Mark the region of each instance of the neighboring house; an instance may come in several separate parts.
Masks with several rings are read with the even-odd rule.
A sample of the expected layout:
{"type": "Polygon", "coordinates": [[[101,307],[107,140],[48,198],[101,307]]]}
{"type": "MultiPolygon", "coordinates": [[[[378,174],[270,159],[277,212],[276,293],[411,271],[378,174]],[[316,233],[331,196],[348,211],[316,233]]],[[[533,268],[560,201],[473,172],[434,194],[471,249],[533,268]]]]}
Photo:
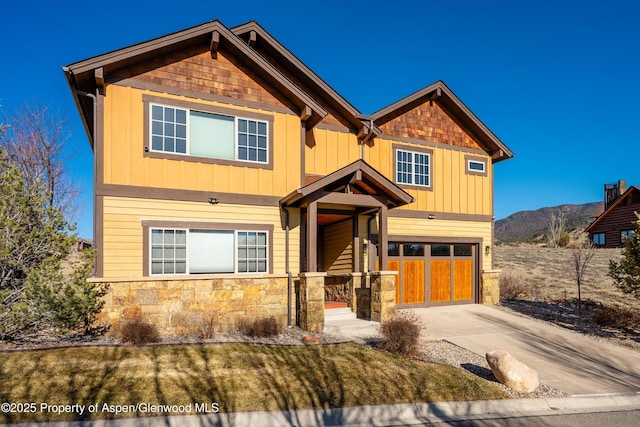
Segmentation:
{"type": "Polygon", "coordinates": [[[72,248],[72,252],[76,252],[80,253],[85,251],[83,250],[89,249],[93,247],[93,241],[91,240],[86,239],[82,238],[78,238],[76,242],[72,248]]]}
{"type": "Polygon", "coordinates": [[[408,307],[481,302],[481,279],[495,280],[492,265],[494,163],[513,157],[512,152],[440,81],[366,117],[254,21],[230,29],[214,21],[63,67],[92,145],[95,158],[95,240],[97,251],[96,280],[110,284],[104,316],[110,321],[144,315],[170,333],[193,332],[204,317],[214,313],[222,330],[234,329],[239,318],[274,315],[283,323],[298,324],[307,329],[322,329],[325,287],[341,284],[346,301],[360,316],[382,321],[394,304],[408,307]]]}
{"type": "Polygon", "coordinates": [[[638,218],[635,213],[640,213],[640,187],[632,186],[626,190],[626,181],[621,180],[614,184],[606,184],[604,190],[604,211],[596,218],[594,222],[587,227],[585,231],[588,232],[591,240],[596,246],[606,248],[618,248],[623,247],[625,238],[629,237],[633,237],[638,218]]]}

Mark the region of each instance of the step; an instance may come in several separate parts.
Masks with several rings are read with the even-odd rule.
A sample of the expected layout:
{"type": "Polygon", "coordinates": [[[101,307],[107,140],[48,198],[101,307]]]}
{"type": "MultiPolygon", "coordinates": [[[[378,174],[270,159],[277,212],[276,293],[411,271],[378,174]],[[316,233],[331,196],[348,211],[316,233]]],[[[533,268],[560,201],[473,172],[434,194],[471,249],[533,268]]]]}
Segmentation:
{"type": "Polygon", "coordinates": [[[347,321],[353,319],[357,319],[356,314],[352,312],[350,308],[346,307],[348,308],[325,309],[325,322],[342,321],[347,321]]]}

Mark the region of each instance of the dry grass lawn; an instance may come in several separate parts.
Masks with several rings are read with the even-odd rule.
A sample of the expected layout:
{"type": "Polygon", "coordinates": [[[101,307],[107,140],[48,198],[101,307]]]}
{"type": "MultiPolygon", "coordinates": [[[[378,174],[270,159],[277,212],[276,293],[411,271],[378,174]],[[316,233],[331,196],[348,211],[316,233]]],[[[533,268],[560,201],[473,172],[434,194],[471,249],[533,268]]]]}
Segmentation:
{"type": "MultiPolygon", "coordinates": [[[[195,405],[216,402],[221,412],[288,410],[310,408],[328,408],[395,403],[493,399],[506,398],[505,394],[495,386],[461,369],[391,355],[359,345],[351,344],[312,346],[278,346],[243,344],[80,348],[0,353],[0,402],[36,402],[36,413],[0,412],[0,423],[103,419],[138,416],[159,416],[162,412],[117,414],[102,411],[104,403],[112,405],[134,405],[138,403],[191,406],[191,413],[195,413],[195,405]],[[61,405],[74,404],[89,405],[98,403],[99,411],[58,415],[40,410],[42,403],[61,405]]],[[[169,413],[184,416],[187,412],[169,413]]]]}
{"type": "MultiPolygon", "coordinates": [[[[525,244],[517,246],[494,246],[495,267],[504,271],[511,270],[519,270],[524,276],[528,285],[532,290],[529,299],[543,301],[554,300],[575,299],[578,295],[577,285],[572,275],[573,267],[572,253],[570,248],[559,248],[555,249],[525,244]]],[[[597,249],[594,257],[587,270],[581,289],[582,299],[596,302],[607,305],[616,304],[627,306],[631,308],[640,309],[640,303],[631,296],[626,295],[617,289],[608,275],[609,260],[620,260],[620,249],[597,249]]]]}

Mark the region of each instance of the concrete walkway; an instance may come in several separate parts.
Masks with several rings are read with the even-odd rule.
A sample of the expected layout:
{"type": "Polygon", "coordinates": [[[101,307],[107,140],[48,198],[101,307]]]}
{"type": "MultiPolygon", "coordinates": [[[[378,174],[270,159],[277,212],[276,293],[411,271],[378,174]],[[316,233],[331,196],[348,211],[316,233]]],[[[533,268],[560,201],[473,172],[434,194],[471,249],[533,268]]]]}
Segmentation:
{"type": "Polygon", "coordinates": [[[515,357],[537,371],[540,381],[572,396],[614,393],[627,393],[640,392],[640,352],[594,340],[581,334],[557,327],[548,323],[519,316],[494,308],[478,305],[459,305],[453,306],[414,309],[426,326],[425,335],[427,339],[443,339],[483,356],[489,351],[501,349],[507,351],[515,357]]]}

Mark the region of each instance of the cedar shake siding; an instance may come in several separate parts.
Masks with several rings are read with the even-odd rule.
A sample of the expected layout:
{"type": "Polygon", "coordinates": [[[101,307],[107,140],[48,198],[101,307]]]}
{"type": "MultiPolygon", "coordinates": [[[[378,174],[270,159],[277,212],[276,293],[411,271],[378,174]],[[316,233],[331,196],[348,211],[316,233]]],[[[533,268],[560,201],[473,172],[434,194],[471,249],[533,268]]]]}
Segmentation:
{"type": "Polygon", "coordinates": [[[431,105],[427,102],[388,122],[380,125],[381,132],[388,135],[439,143],[481,150],[482,148],[455,122],[445,112],[441,107],[436,104],[431,105]]]}

